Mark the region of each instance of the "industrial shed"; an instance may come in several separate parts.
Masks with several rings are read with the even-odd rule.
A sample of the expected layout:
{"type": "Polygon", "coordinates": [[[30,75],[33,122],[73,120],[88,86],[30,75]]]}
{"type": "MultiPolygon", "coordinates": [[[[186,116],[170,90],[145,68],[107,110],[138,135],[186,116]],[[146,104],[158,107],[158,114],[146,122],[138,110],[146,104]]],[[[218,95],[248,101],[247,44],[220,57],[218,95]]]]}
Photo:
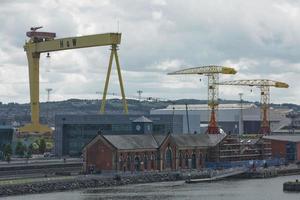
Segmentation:
{"type": "Polygon", "coordinates": [[[272,153],[272,157],[277,158],[283,158],[290,162],[296,161],[300,161],[300,135],[296,134],[286,134],[284,135],[272,135],[264,136],[264,140],[269,140],[271,143],[272,153]]]}
{"type": "Polygon", "coordinates": [[[84,169],[86,173],[94,171],[98,172],[111,171],[154,171],[194,169],[199,169],[203,168],[207,159],[209,159],[208,153],[208,149],[213,148],[223,140],[226,136],[225,134],[211,135],[206,134],[186,135],[174,135],[170,134],[164,135],[147,134],[141,135],[102,135],[100,134],[93,139],[83,150],[84,160],[84,169]]]}

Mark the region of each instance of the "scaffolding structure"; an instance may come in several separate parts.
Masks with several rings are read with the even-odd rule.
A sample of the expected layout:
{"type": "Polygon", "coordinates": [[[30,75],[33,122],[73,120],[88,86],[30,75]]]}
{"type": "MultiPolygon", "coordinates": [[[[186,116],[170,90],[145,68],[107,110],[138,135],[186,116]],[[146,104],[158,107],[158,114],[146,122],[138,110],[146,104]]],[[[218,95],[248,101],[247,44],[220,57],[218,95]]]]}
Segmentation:
{"type": "Polygon", "coordinates": [[[257,135],[227,135],[225,139],[219,143],[217,147],[210,149],[210,160],[216,162],[228,162],[252,160],[266,160],[271,158],[271,145],[270,141],[264,140],[261,134],[257,135]]]}

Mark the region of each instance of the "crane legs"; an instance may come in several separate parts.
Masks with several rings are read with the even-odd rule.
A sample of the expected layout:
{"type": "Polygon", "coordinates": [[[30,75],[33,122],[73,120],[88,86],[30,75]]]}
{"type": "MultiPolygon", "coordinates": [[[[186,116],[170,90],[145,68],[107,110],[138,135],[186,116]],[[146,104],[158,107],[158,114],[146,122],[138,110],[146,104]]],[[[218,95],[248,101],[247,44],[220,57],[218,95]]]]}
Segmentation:
{"type": "Polygon", "coordinates": [[[115,56],[116,65],[117,69],[118,76],[120,87],[122,98],[124,110],[125,114],[128,114],[128,108],[125,96],[124,88],[123,83],[119,61],[117,51],[117,45],[112,45],[112,47],[109,62],[108,69],[107,73],[106,78],[103,95],[101,105],[100,113],[104,114],[105,112],[106,98],[108,87],[111,72],[113,57],[115,56]]]}
{"type": "MultiPolygon", "coordinates": [[[[29,70],[30,97],[31,113],[31,123],[19,128],[19,132],[35,132],[40,133],[53,132],[47,125],[40,124],[40,118],[39,95],[39,67],[40,53],[34,53],[28,50],[27,49],[27,54],[29,70]]],[[[124,111],[127,115],[128,109],[124,89],[120,66],[117,51],[117,45],[112,45],[108,69],[106,79],[103,97],[101,107],[101,113],[105,113],[105,105],[106,97],[108,86],[112,65],[113,57],[115,56],[116,63],[121,92],[123,101],[124,111]]]]}
{"type": "Polygon", "coordinates": [[[39,119],[40,115],[39,110],[39,65],[40,53],[33,53],[29,51],[27,51],[27,55],[29,67],[29,75],[30,91],[30,95],[31,115],[31,123],[24,126],[19,129],[20,132],[37,132],[42,133],[49,132],[53,131],[46,125],[41,125],[39,119]]]}

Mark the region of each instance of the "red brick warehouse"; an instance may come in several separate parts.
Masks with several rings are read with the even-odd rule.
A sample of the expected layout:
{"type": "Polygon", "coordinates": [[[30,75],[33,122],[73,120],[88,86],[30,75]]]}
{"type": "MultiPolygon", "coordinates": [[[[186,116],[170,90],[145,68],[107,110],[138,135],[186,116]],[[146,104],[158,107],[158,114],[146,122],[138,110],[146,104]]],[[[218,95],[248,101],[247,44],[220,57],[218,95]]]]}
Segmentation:
{"type": "Polygon", "coordinates": [[[99,135],[92,140],[83,150],[84,160],[84,168],[85,172],[90,172],[91,170],[100,172],[109,171],[147,171],[156,170],[160,171],[169,170],[196,169],[202,169],[208,157],[208,149],[216,146],[219,142],[225,138],[225,135],[209,135],[205,134],[193,135],[161,135],[145,134],[143,135],[99,135]]]}

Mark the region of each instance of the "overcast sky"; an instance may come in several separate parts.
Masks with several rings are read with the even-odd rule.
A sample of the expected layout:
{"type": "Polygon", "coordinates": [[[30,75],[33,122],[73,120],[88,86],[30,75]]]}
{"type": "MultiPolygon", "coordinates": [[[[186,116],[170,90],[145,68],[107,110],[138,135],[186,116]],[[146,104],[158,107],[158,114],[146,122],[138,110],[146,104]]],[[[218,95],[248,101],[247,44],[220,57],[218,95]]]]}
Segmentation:
{"type": "MultiPolygon", "coordinates": [[[[128,96],[136,96],[136,90],[143,90],[143,96],[159,97],[169,99],[189,98],[206,99],[207,95],[206,77],[198,76],[167,76],[166,74],[175,70],[212,64],[231,66],[237,69],[238,73],[234,76],[226,75],[221,76],[220,80],[265,78],[286,82],[290,85],[290,89],[271,89],[271,101],[277,103],[300,103],[300,25],[300,1],[256,0],[247,1],[241,0],[230,0],[226,1],[216,0],[151,0],[121,0],[117,1],[103,0],[0,0],[0,102],[29,102],[29,92],[27,58],[23,48],[26,38],[25,33],[33,26],[44,26],[43,31],[57,32],[57,37],[66,37],[111,32],[122,32],[122,39],[119,52],[120,61],[125,85],[125,91],[128,96]]],[[[96,47],[92,48],[64,51],[51,53],[51,58],[47,60],[45,54],[41,54],[40,79],[40,97],[42,102],[46,100],[46,88],[53,88],[50,100],[59,100],[73,98],[95,99],[101,96],[95,93],[103,91],[105,77],[109,56],[109,47],[96,47]]],[[[226,99],[238,99],[238,93],[243,92],[245,100],[259,101],[259,90],[250,88],[221,86],[219,98],[226,99]]],[[[113,67],[109,92],[120,93],[115,65],[113,67]]]]}

